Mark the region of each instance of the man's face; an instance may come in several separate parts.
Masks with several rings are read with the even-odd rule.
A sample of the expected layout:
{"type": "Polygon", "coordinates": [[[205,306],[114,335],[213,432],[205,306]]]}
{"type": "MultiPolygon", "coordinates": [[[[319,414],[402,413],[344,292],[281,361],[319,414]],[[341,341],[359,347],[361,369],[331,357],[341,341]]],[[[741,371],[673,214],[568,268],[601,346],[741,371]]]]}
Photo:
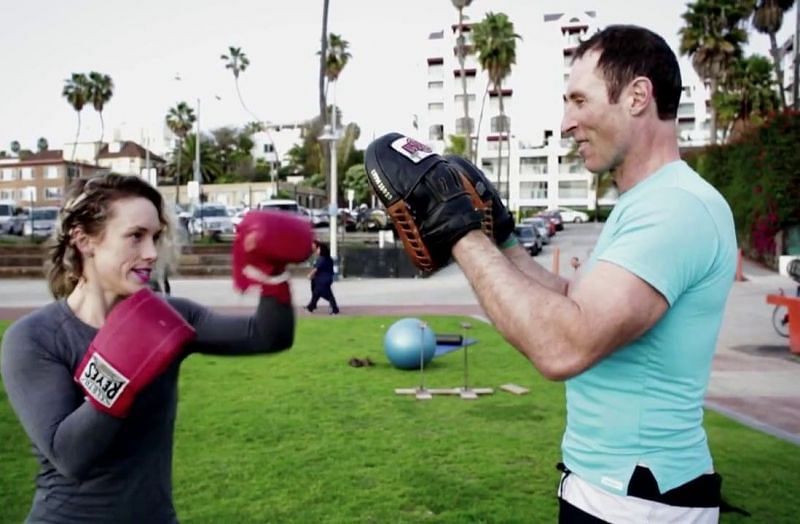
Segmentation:
{"type": "Polygon", "coordinates": [[[600,53],[592,50],[573,63],[564,99],[564,114],[561,126],[562,135],[570,135],[575,139],[578,149],[587,169],[594,173],[602,173],[616,168],[621,164],[626,154],[629,124],[622,102],[625,98],[623,93],[617,103],[610,104],[605,80],[596,66],[600,53]]]}

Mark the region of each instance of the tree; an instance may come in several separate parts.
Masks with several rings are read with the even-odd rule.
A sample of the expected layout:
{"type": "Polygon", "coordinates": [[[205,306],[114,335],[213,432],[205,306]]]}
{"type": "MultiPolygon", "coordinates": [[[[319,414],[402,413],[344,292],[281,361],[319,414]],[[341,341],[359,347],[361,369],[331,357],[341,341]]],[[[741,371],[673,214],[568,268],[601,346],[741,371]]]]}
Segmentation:
{"type": "Polygon", "coordinates": [[[89,96],[89,79],[83,73],[73,73],[70,78],[65,81],[65,85],[62,91],[62,95],[77,113],[77,128],[71,159],[74,163],[77,143],[79,139],[81,123],[81,112],[88,100],[89,96]]]}
{"type": "MultiPolygon", "coordinates": [[[[327,99],[328,88],[333,82],[335,90],[335,84],[352,55],[348,52],[349,42],[345,40],[339,35],[330,32],[327,45],[327,54],[325,58],[325,72],[327,83],[325,90],[325,94],[327,99]]],[[[334,121],[330,123],[333,128],[337,128],[341,121],[338,117],[338,109],[334,121]]],[[[322,172],[326,178],[326,192],[330,186],[329,175],[325,169],[322,172]]],[[[329,107],[335,106],[335,92],[334,90],[333,99],[329,107]]],[[[323,164],[327,164],[330,160],[330,152],[328,158],[323,164]]]]}
{"type": "Polygon", "coordinates": [[[724,130],[724,136],[737,136],[750,126],[759,125],[764,121],[768,114],[779,108],[780,101],[775,91],[771,65],[767,58],[759,55],[754,55],[739,60],[734,63],[720,91],[711,99],[724,130]]]}
{"type": "MultiPolygon", "coordinates": [[[[177,152],[183,151],[183,143],[191,130],[196,120],[195,112],[186,102],[180,101],[175,107],[170,108],[165,118],[166,124],[179,140],[178,141],[177,152]]],[[[173,157],[178,164],[172,172],[175,176],[174,180],[176,189],[175,196],[175,203],[179,204],[179,196],[182,170],[181,169],[181,154],[178,154],[173,157]]]]}
{"type": "MultiPolygon", "coordinates": [[[[720,80],[724,80],[734,62],[742,57],[742,47],[747,41],[747,34],[742,25],[752,11],[754,0],[698,0],[687,5],[687,10],[682,16],[686,25],[680,29],[680,54],[691,56],[693,66],[701,78],[710,83],[712,98],[719,90],[720,80]]],[[[711,144],[717,144],[717,115],[712,103],[710,119],[711,144]]]]}
{"type": "Polygon", "coordinates": [[[88,99],[92,104],[94,108],[98,113],[101,124],[101,129],[100,142],[102,142],[104,137],[104,126],[103,111],[105,104],[109,102],[113,95],[114,86],[112,78],[108,75],[93,71],[89,73],[88,95],[88,99]]]}
{"type": "Polygon", "coordinates": [[[49,149],[49,145],[47,139],[44,137],[40,137],[37,141],[37,152],[41,152],[45,151],[49,149]]]}
{"type": "Polygon", "coordinates": [[[10,150],[15,156],[19,156],[21,149],[21,145],[19,141],[15,140],[13,140],[10,144],[10,150]]]}
{"type": "Polygon", "coordinates": [[[471,4],[472,0],[451,0],[452,4],[458,11],[458,20],[459,34],[457,44],[458,55],[462,87],[464,122],[464,136],[467,138],[465,155],[468,160],[474,161],[472,153],[472,128],[471,121],[469,117],[469,104],[467,90],[467,83],[464,68],[464,64],[465,58],[469,51],[466,45],[463,29],[464,27],[463,9],[471,4]]]}
{"type": "Polygon", "coordinates": [[[469,159],[468,155],[468,148],[467,144],[470,142],[464,136],[460,135],[448,135],[449,145],[445,149],[445,154],[451,155],[455,155],[463,157],[469,159]]]}
{"type": "Polygon", "coordinates": [[[363,164],[357,164],[349,167],[344,175],[343,182],[343,188],[354,190],[354,203],[358,204],[369,200],[370,191],[365,168],[363,164]]]}
{"type": "Polygon", "coordinates": [[[251,116],[253,116],[251,111],[247,107],[242,97],[239,85],[239,75],[246,70],[250,63],[245,53],[238,47],[229,46],[228,54],[223,54],[219,57],[224,61],[226,61],[225,68],[231,70],[234,77],[236,90],[239,101],[245,111],[251,116]]]}
{"type": "Polygon", "coordinates": [[[319,90],[319,118],[322,123],[323,127],[327,121],[326,109],[327,105],[326,92],[327,92],[325,80],[326,76],[327,46],[328,40],[328,34],[327,27],[329,7],[329,0],[323,0],[323,11],[321,37],[321,46],[319,54],[320,58],[320,63],[318,84],[319,90]]]}
{"type": "Polygon", "coordinates": [[[513,24],[504,13],[496,13],[489,12],[483,20],[472,27],[473,41],[477,51],[479,63],[488,74],[499,100],[498,149],[498,184],[502,178],[501,169],[503,131],[506,131],[506,140],[509,146],[509,155],[507,169],[507,177],[506,198],[508,203],[510,195],[510,139],[510,122],[506,122],[503,101],[502,83],[509,74],[516,61],[516,40],[522,38],[514,30],[513,24]]]}
{"type": "MultiPolygon", "coordinates": [[[[173,152],[173,161],[167,164],[166,170],[168,175],[174,176],[176,181],[183,180],[188,180],[192,177],[193,171],[193,163],[196,156],[196,151],[197,139],[195,134],[189,134],[180,142],[181,146],[177,147],[173,152]]],[[[214,183],[216,179],[223,174],[222,167],[218,157],[215,153],[212,140],[201,138],[200,145],[200,170],[203,183],[214,183]]]]}
{"type": "Polygon", "coordinates": [[[752,22],[755,29],[759,32],[768,35],[770,40],[770,53],[773,59],[774,69],[777,81],[781,109],[786,107],[786,100],[784,90],[784,77],[781,65],[781,55],[777,43],[776,34],[782,26],[783,18],[784,13],[790,9],[795,2],[792,0],[759,0],[752,17],[752,22]]]}
{"type": "Polygon", "coordinates": [[[239,80],[239,75],[246,70],[250,63],[245,53],[238,47],[229,46],[228,54],[223,54],[219,57],[226,62],[225,69],[230,69],[234,76],[236,92],[241,105],[244,111],[256,121],[246,124],[253,130],[248,134],[252,134],[258,131],[264,131],[272,145],[278,159],[276,169],[280,167],[280,157],[277,150],[277,146],[272,138],[267,125],[262,123],[261,119],[252,112],[245,103],[240,91],[239,80]]]}

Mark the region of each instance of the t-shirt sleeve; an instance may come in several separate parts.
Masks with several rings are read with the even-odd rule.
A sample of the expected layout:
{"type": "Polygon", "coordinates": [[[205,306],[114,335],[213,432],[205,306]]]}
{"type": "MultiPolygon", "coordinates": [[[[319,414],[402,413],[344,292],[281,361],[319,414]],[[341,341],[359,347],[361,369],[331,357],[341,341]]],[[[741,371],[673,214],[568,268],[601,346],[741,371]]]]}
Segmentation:
{"type": "Polygon", "coordinates": [[[12,326],[4,335],[0,352],[3,383],[12,407],[33,444],[64,477],[81,479],[105,452],[121,426],[123,421],[98,410],[83,399],[80,389],[74,384],[69,364],[40,338],[42,330],[31,322],[20,322],[12,326]]]}
{"type": "Polygon", "coordinates": [[[641,200],[628,206],[620,216],[610,244],[598,255],[598,259],[615,264],[631,272],[652,286],[672,305],[678,297],[704,274],[712,264],[719,245],[719,240],[714,222],[704,204],[695,196],[679,188],[668,188],[661,191],[658,199],[641,200]]]}
{"type": "Polygon", "coordinates": [[[292,305],[279,303],[274,297],[261,297],[254,315],[233,315],[219,313],[187,299],[170,297],[169,301],[187,320],[195,328],[197,338],[188,346],[188,353],[194,352],[223,355],[241,355],[276,352],[287,349],[293,344],[295,328],[295,317],[292,305]]]}

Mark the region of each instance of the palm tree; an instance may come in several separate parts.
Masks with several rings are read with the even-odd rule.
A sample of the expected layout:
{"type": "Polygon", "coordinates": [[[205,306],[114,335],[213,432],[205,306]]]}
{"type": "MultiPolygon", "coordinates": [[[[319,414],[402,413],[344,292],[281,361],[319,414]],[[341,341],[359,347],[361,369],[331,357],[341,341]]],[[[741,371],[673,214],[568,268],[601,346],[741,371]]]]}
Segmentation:
{"type": "Polygon", "coordinates": [[[326,76],[327,45],[328,41],[328,34],[327,27],[329,7],[329,0],[324,0],[323,5],[323,12],[321,36],[321,48],[319,53],[320,59],[320,64],[318,84],[319,90],[319,107],[320,119],[324,128],[327,121],[326,108],[327,108],[326,91],[326,86],[325,82],[326,76]]]}
{"type": "Polygon", "coordinates": [[[253,116],[251,111],[247,107],[240,92],[239,81],[239,74],[245,71],[250,63],[245,53],[238,47],[229,46],[228,54],[219,55],[221,60],[226,61],[225,68],[231,70],[234,76],[237,95],[243,108],[249,115],[253,116]]]}
{"type": "MultiPolygon", "coordinates": [[[[192,129],[193,125],[196,120],[196,116],[194,110],[184,101],[178,103],[175,107],[170,108],[165,118],[166,125],[179,139],[177,151],[183,151],[183,144],[188,134],[192,129]]],[[[181,158],[183,155],[179,154],[175,157],[177,164],[175,171],[175,203],[179,204],[179,197],[181,177],[181,158]]],[[[187,165],[191,165],[191,161],[187,165]]]]}
{"type": "MultiPolygon", "coordinates": [[[[742,46],[748,41],[747,33],[742,25],[752,10],[754,0],[699,0],[687,5],[687,10],[682,16],[686,25],[680,29],[680,53],[691,56],[693,65],[699,76],[710,83],[712,98],[719,90],[720,80],[724,80],[734,62],[742,56],[742,46]]],[[[711,144],[717,144],[717,115],[712,103],[711,108],[711,144]]]]}
{"type": "Polygon", "coordinates": [[[114,86],[112,78],[108,75],[102,74],[93,70],[89,75],[88,97],[94,108],[98,112],[101,123],[101,131],[100,142],[102,142],[104,137],[104,126],[103,111],[105,104],[109,102],[113,95],[114,86]]]}
{"type": "MultiPolygon", "coordinates": [[[[196,156],[196,150],[197,138],[196,134],[188,134],[186,137],[173,152],[174,163],[168,164],[166,169],[169,175],[175,176],[176,180],[183,179],[188,179],[192,174],[192,164],[196,156]]],[[[203,183],[213,183],[219,176],[223,174],[223,169],[219,158],[216,154],[209,140],[204,140],[201,136],[200,147],[200,155],[201,175],[203,183]]]]}
{"type": "Polygon", "coordinates": [[[41,152],[45,151],[49,149],[49,144],[46,138],[42,137],[40,137],[37,141],[37,152],[41,152]]]}
{"type": "Polygon", "coordinates": [[[514,30],[513,24],[504,13],[496,13],[489,12],[483,20],[472,27],[473,41],[477,51],[479,63],[488,74],[499,100],[498,183],[501,179],[501,168],[503,132],[506,131],[506,139],[509,144],[509,156],[507,164],[507,176],[506,199],[508,203],[510,196],[510,158],[511,154],[510,141],[510,122],[506,122],[504,110],[502,86],[504,80],[510,74],[512,66],[516,61],[516,40],[522,38],[514,30]]]}
{"type": "Polygon", "coordinates": [[[444,152],[449,155],[455,155],[463,157],[469,159],[466,155],[467,155],[467,145],[468,141],[467,138],[461,135],[448,135],[449,143],[444,152]]]}
{"type": "Polygon", "coordinates": [[[776,34],[780,29],[782,25],[784,13],[790,9],[795,2],[792,0],[759,0],[759,1],[753,13],[752,22],[755,29],[760,32],[768,35],[770,40],[770,51],[773,61],[778,87],[780,103],[782,108],[786,108],[786,99],[783,85],[784,77],[781,65],[781,56],[777,44],[776,34]]]}
{"type": "MultiPolygon", "coordinates": [[[[327,81],[325,89],[325,96],[327,100],[328,87],[333,83],[334,87],[333,100],[328,107],[335,107],[335,84],[352,55],[348,52],[349,42],[345,40],[339,35],[330,32],[327,45],[327,54],[325,60],[325,74],[327,81]]],[[[323,174],[326,180],[326,191],[330,189],[329,182],[330,184],[329,175],[323,167],[323,174]]],[[[338,128],[339,119],[334,119],[330,124],[333,128],[338,128]]],[[[327,161],[322,164],[330,163],[330,150],[329,148],[327,161]]],[[[330,142],[332,148],[334,142],[330,142]]]]}
{"type": "Polygon", "coordinates": [[[766,57],[758,55],[753,55],[735,62],[721,91],[711,100],[720,118],[720,123],[725,125],[725,135],[733,137],[739,135],[752,125],[759,125],[769,113],[779,108],[780,101],[774,87],[775,82],[772,76],[772,66],[766,57]]]}
{"type": "Polygon", "coordinates": [[[463,9],[471,4],[472,0],[451,0],[452,4],[458,11],[459,16],[458,20],[459,34],[457,43],[458,57],[459,61],[462,86],[464,121],[464,134],[466,138],[466,158],[473,162],[472,151],[472,126],[469,117],[469,105],[467,93],[467,85],[464,67],[465,58],[468,53],[468,49],[466,45],[463,29],[464,20],[463,15],[463,9]]]}
{"type": "Polygon", "coordinates": [[[13,140],[10,144],[10,150],[15,156],[19,156],[21,149],[21,145],[19,141],[15,140],[13,140]]]}
{"type": "Polygon", "coordinates": [[[74,162],[77,143],[79,139],[81,123],[81,119],[80,114],[89,97],[89,80],[84,73],[73,73],[70,79],[65,80],[65,85],[62,91],[62,96],[64,96],[68,102],[76,112],[78,122],[71,160],[74,162]]]}

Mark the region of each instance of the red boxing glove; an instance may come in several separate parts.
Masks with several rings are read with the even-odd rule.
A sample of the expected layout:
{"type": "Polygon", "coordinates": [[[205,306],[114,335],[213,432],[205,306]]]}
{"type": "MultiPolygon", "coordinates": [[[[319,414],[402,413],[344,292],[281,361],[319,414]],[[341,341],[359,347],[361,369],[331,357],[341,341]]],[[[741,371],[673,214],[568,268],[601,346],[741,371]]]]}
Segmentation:
{"type": "Polygon", "coordinates": [[[235,288],[241,291],[245,291],[252,286],[260,286],[262,296],[272,296],[284,304],[291,304],[291,295],[288,281],[290,276],[286,268],[286,264],[303,262],[309,258],[313,250],[313,232],[308,221],[291,213],[278,211],[250,211],[244,217],[237,230],[237,235],[233,245],[233,279],[235,288]]]}
{"type": "Polygon", "coordinates": [[[126,417],[137,394],[167,369],[181,351],[182,347],[195,336],[195,332],[185,319],[164,300],[153,293],[149,288],[145,288],[122,301],[114,307],[90,345],[74,376],[74,380],[84,389],[87,399],[98,409],[117,417],[126,417]]]}

